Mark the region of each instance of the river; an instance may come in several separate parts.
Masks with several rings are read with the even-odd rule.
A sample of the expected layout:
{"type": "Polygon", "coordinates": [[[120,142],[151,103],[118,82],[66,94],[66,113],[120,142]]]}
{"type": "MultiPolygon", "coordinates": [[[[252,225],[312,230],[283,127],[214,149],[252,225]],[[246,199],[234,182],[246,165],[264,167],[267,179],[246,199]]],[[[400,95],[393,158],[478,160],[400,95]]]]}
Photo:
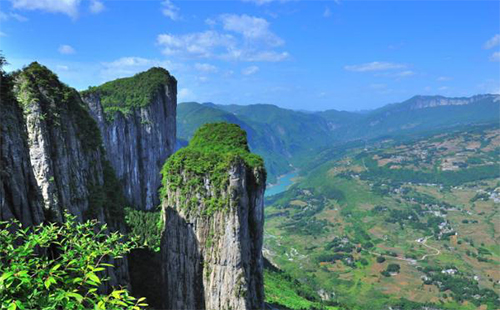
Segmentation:
{"type": "Polygon", "coordinates": [[[279,177],[278,180],[277,184],[269,185],[267,187],[265,193],[265,197],[270,196],[283,192],[289,188],[294,182],[292,179],[298,176],[298,171],[294,171],[279,177]]]}

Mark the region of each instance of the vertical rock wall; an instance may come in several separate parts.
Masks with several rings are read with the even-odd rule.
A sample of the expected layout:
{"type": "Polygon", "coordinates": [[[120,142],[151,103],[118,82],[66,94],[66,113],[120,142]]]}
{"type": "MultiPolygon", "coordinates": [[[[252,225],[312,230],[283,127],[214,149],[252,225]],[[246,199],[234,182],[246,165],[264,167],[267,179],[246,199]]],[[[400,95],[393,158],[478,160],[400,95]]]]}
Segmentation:
{"type": "Polygon", "coordinates": [[[1,89],[0,94],[0,220],[18,219],[23,225],[35,225],[41,223],[44,219],[42,204],[42,198],[33,173],[29,156],[29,152],[27,140],[27,134],[24,123],[22,111],[18,105],[12,93],[11,79],[0,74],[0,85],[1,89]]]}
{"type": "MultiPolygon", "coordinates": [[[[65,210],[76,216],[79,221],[94,217],[102,223],[107,223],[112,230],[124,231],[123,219],[121,213],[125,203],[113,171],[106,160],[99,129],[87,110],[77,91],[61,83],[51,71],[35,62],[31,64],[15,75],[13,88],[17,101],[9,106],[2,102],[2,171],[7,171],[13,178],[6,181],[2,175],[2,184],[14,184],[9,187],[4,186],[0,201],[7,201],[12,207],[4,207],[2,202],[2,219],[10,209],[16,218],[29,225],[39,223],[44,219],[50,221],[62,221],[65,210]],[[44,212],[40,212],[40,207],[43,203],[44,212]],[[37,199],[40,190],[42,199],[37,199]],[[3,118],[11,118],[4,123],[3,118]],[[19,172],[14,176],[13,171],[19,172]]],[[[116,268],[106,271],[110,278],[109,285],[129,285],[127,259],[116,260],[116,268]]]]}
{"type": "MultiPolygon", "coordinates": [[[[214,173],[210,162],[200,169],[186,166],[193,158],[197,164],[212,160],[214,164],[224,162],[227,154],[212,153],[208,150],[189,148],[174,154],[165,167],[165,195],[163,203],[165,226],[162,242],[162,263],[166,289],[165,294],[165,309],[262,309],[264,305],[262,244],[263,240],[263,212],[265,181],[265,171],[263,165],[252,166],[236,154],[221,168],[222,174],[214,173]]],[[[237,125],[224,124],[229,126],[241,131],[237,125]]],[[[224,139],[216,134],[214,140],[224,139]]],[[[206,125],[202,128],[211,128],[206,125]]]]}
{"type": "MultiPolygon", "coordinates": [[[[90,109],[92,116],[98,123],[103,139],[108,158],[118,177],[123,184],[126,197],[135,207],[148,210],[157,207],[159,203],[158,190],[161,184],[161,177],[160,173],[161,167],[165,161],[175,150],[176,132],[177,81],[164,70],[164,78],[160,83],[157,88],[153,90],[148,104],[129,108],[126,113],[114,110],[110,112],[106,110],[106,104],[102,104],[103,93],[98,86],[94,91],[84,92],[83,97],[90,109]]],[[[156,67],[150,70],[161,70],[156,67]]],[[[119,105],[127,105],[126,101],[119,105]]],[[[115,83],[121,80],[117,80],[109,83],[115,83]]],[[[119,85],[115,91],[119,92],[119,85]]],[[[148,71],[141,74],[148,74],[148,71]]],[[[133,79],[138,77],[127,78],[133,79]]]]}
{"type": "Polygon", "coordinates": [[[95,206],[98,192],[104,184],[103,165],[104,156],[101,145],[101,140],[97,126],[86,110],[77,92],[61,83],[51,71],[37,63],[33,63],[16,76],[14,89],[17,99],[24,111],[30,159],[37,183],[41,190],[44,202],[44,206],[50,216],[50,220],[62,221],[63,211],[67,210],[74,215],[81,221],[88,212],[94,212],[95,217],[103,221],[103,212],[95,206]],[[88,210],[92,205],[97,210],[88,210]]]}

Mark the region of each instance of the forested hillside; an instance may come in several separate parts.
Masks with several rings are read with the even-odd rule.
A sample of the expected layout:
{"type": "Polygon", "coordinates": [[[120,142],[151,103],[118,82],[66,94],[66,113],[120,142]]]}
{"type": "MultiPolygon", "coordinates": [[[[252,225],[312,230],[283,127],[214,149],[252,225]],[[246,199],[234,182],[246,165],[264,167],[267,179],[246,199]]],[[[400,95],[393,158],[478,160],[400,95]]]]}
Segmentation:
{"type": "Polygon", "coordinates": [[[183,141],[189,140],[197,128],[203,124],[211,122],[224,121],[237,124],[247,131],[251,149],[264,157],[269,175],[269,183],[275,183],[277,177],[298,168],[302,168],[311,164],[311,160],[320,152],[329,150],[334,146],[356,141],[372,140],[377,138],[405,136],[471,124],[485,124],[498,122],[500,118],[499,114],[500,100],[498,95],[480,95],[467,98],[449,98],[438,96],[416,96],[404,102],[389,105],[364,113],[329,110],[321,112],[304,112],[285,109],[270,104],[238,105],[219,105],[211,103],[202,104],[194,102],[180,103],[178,107],[178,138],[183,141]]]}

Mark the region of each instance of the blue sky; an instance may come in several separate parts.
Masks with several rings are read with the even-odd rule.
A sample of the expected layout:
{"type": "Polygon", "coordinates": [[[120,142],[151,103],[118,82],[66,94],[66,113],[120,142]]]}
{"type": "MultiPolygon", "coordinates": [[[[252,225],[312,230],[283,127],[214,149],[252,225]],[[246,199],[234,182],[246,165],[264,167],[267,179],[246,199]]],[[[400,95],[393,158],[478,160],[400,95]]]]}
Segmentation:
{"type": "Polygon", "coordinates": [[[153,66],[165,66],[178,80],[178,100],[236,104],[269,103],[292,109],[317,110],[333,109],[346,110],[372,109],[386,104],[405,100],[415,95],[468,96],[481,93],[500,93],[500,1],[331,1],[269,0],[213,1],[55,0],[0,0],[0,48],[10,63],[9,70],[17,69],[36,60],[56,72],[62,81],[80,90],[115,78],[129,76],[153,66]]]}

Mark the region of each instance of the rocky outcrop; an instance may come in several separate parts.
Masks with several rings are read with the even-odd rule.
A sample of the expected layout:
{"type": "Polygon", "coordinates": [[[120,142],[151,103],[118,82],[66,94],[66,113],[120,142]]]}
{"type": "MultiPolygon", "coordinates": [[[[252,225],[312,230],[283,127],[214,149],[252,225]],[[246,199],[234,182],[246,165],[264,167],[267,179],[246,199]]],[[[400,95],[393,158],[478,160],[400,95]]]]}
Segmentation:
{"type": "Polygon", "coordinates": [[[167,162],[163,170],[164,179],[163,190],[163,208],[165,224],[161,248],[163,275],[165,282],[165,309],[262,309],[264,305],[262,244],[263,240],[263,209],[266,175],[262,160],[257,156],[249,153],[245,133],[237,125],[222,123],[204,125],[195,135],[188,146],[174,154],[167,162]]]}
{"type": "Polygon", "coordinates": [[[88,104],[92,115],[98,123],[103,139],[108,158],[123,186],[126,197],[135,207],[148,210],[154,208],[159,205],[158,190],[161,184],[160,170],[167,157],[175,151],[176,129],[177,81],[165,69],[154,68],[130,78],[120,79],[90,89],[82,93],[84,101],[88,104]]]}
{"type": "Polygon", "coordinates": [[[76,91],[62,84],[51,71],[37,63],[33,63],[16,76],[14,90],[16,97],[24,111],[24,115],[28,139],[30,159],[37,183],[41,190],[44,202],[44,206],[50,216],[49,220],[62,221],[64,210],[67,210],[81,221],[91,213],[96,217],[103,221],[102,205],[98,205],[100,192],[104,184],[104,158],[99,131],[96,124],[90,116],[76,91]]]}
{"type": "MultiPolygon", "coordinates": [[[[99,130],[96,123],[92,118],[77,91],[61,83],[55,74],[43,66],[35,62],[16,74],[14,78],[14,94],[18,100],[15,105],[23,109],[24,121],[16,128],[12,128],[6,131],[7,135],[2,134],[2,138],[12,136],[12,143],[2,143],[2,159],[6,153],[8,159],[12,158],[9,166],[28,175],[33,172],[36,186],[24,180],[10,180],[18,186],[26,184],[30,191],[21,193],[30,206],[33,220],[27,220],[27,224],[32,224],[40,221],[36,205],[37,199],[30,200],[37,191],[30,186],[38,187],[41,192],[46,220],[60,222],[64,221],[64,212],[68,212],[76,216],[79,222],[94,217],[102,223],[107,223],[111,230],[124,230],[122,215],[122,209],[126,204],[121,189],[112,169],[106,159],[99,130]],[[14,148],[8,147],[15,142],[18,149],[28,144],[29,157],[21,154],[8,155],[15,152],[14,148]]],[[[108,269],[109,285],[128,285],[128,269],[126,258],[115,261],[116,269],[108,269]]],[[[22,219],[26,217],[22,215],[17,219],[22,219]]]]}
{"type": "Polygon", "coordinates": [[[469,97],[455,97],[433,96],[415,96],[405,102],[401,103],[401,108],[407,108],[411,110],[440,107],[445,106],[461,106],[473,104],[484,103],[491,103],[500,102],[500,96],[493,94],[484,94],[480,95],[476,95],[469,97]]]}
{"type": "Polygon", "coordinates": [[[18,219],[24,225],[35,225],[41,223],[44,219],[41,195],[34,176],[31,165],[27,140],[27,135],[24,123],[22,111],[18,105],[12,93],[12,83],[10,78],[1,73],[0,78],[0,85],[1,89],[0,94],[0,220],[18,219]]]}

